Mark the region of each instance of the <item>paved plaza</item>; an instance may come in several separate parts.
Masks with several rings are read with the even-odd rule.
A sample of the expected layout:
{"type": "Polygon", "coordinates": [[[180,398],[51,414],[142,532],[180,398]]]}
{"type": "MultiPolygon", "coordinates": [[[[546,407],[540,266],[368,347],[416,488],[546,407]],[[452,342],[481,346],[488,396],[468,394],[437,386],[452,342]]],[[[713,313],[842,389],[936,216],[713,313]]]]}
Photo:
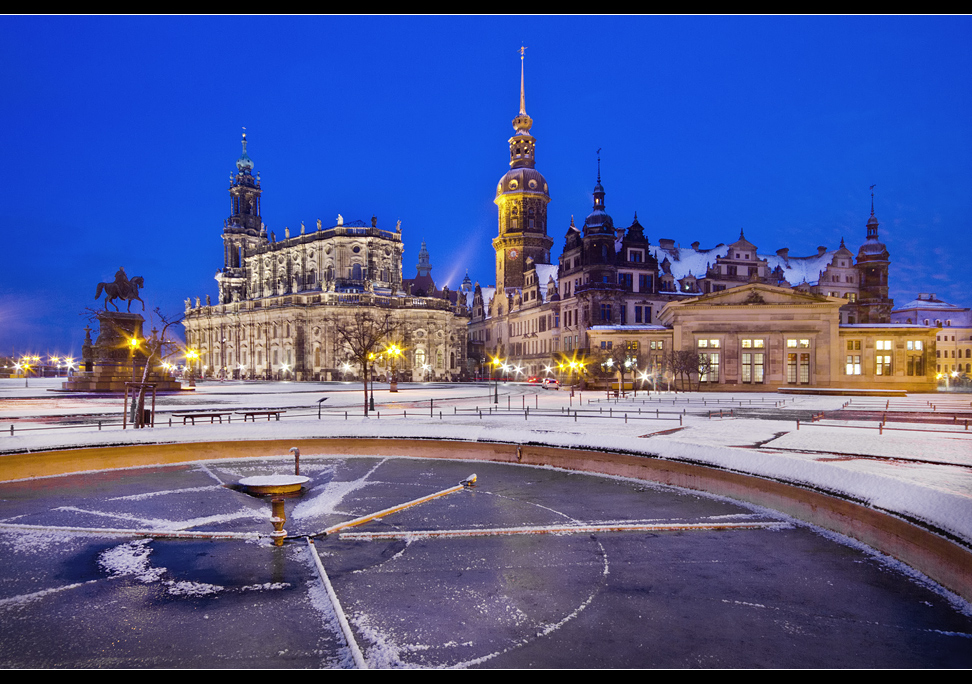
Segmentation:
{"type": "MultiPolygon", "coordinates": [[[[246,476],[293,472],[294,458],[283,450],[273,457],[215,460],[27,478],[0,483],[0,667],[970,667],[972,612],[968,603],[885,555],[772,510],[696,491],[569,470],[477,461],[319,453],[301,453],[301,473],[310,478],[301,496],[285,500],[287,542],[272,546],[269,501],[243,493],[235,484],[246,476]],[[477,484],[359,525],[322,536],[332,526],[451,488],[475,472],[477,484]]],[[[854,420],[839,420],[847,398],[747,395],[730,406],[725,395],[640,395],[627,401],[502,383],[493,404],[491,386],[404,386],[398,396],[376,389],[380,417],[362,418],[359,385],[206,383],[193,394],[160,398],[155,429],[122,431],[117,399],[84,399],[0,382],[0,453],[12,457],[45,448],[347,436],[450,439],[643,451],[659,458],[690,460],[805,485],[895,512],[968,548],[972,450],[961,422],[881,423],[900,432],[870,426],[864,399],[854,420]],[[272,407],[287,411],[271,422],[169,426],[167,412],[272,407]],[[317,400],[326,396],[328,409],[317,416],[317,400]]]]}

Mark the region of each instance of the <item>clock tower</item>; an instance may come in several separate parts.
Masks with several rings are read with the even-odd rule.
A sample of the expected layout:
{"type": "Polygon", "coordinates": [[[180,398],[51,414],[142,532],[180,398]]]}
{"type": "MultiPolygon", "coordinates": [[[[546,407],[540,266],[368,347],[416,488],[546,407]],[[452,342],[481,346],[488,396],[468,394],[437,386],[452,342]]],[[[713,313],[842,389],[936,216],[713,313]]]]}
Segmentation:
{"type": "Polygon", "coordinates": [[[549,264],[553,240],[547,236],[547,217],[546,206],[550,200],[547,183],[542,174],[535,170],[535,139],[530,133],[533,121],[526,113],[523,62],[525,48],[521,46],[521,85],[519,114],[513,119],[514,136],[509,139],[510,155],[510,170],[499,180],[494,201],[498,208],[499,230],[493,244],[496,255],[496,285],[498,292],[523,288],[524,272],[528,256],[537,264],[549,264]]]}

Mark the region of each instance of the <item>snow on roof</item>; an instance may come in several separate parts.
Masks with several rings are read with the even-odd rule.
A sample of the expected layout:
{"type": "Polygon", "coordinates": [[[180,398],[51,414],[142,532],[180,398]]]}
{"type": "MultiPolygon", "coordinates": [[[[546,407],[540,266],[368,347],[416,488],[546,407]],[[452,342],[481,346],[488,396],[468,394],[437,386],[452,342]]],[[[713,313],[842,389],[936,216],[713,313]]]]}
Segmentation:
{"type": "Polygon", "coordinates": [[[805,283],[809,285],[817,285],[821,274],[832,262],[837,250],[831,250],[823,253],[804,257],[789,257],[785,259],[778,254],[766,255],[756,255],[760,259],[766,259],[768,268],[771,273],[778,265],[782,270],[787,281],[793,286],[805,283]]]}
{"type": "Polygon", "coordinates": [[[730,247],[726,245],[720,245],[714,248],[697,250],[691,247],[685,248],[676,248],[674,255],[658,247],[653,247],[653,253],[660,263],[667,257],[671,264],[671,272],[675,279],[679,280],[691,274],[696,277],[704,277],[710,265],[714,264],[717,256],[725,257],[730,247]]]}
{"type": "Polygon", "coordinates": [[[483,300],[485,318],[490,318],[490,303],[494,296],[496,289],[495,287],[482,287],[480,288],[483,300]]]}
{"type": "Polygon", "coordinates": [[[963,307],[955,305],[939,300],[915,299],[895,309],[895,311],[918,309],[937,309],[962,311],[963,307]]]}
{"type": "Polygon", "coordinates": [[[559,288],[558,275],[558,270],[559,266],[554,264],[535,264],[536,274],[537,272],[538,282],[541,288],[545,288],[548,282],[549,278],[553,278],[555,283],[559,288]]]}
{"type": "MultiPolygon", "coordinates": [[[[787,281],[792,285],[806,284],[817,285],[821,274],[832,262],[837,249],[804,257],[789,257],[785,259],[777,254],[757,254],[757,259],[766,260],[769,271],[775,270],[777,266],[781,268],[787,281]]],[[[690,275],[704,278],[709,267],[715,264],[717,257],[726,257],[730,249],[729,245],[720,245],[709,249],[696,249],[692,247],[677,247],[673,254],[658,247],[653,248],[653,255],[661,262],[668,256],[671,265],[671,272],[677,281],[690,275]]]]}

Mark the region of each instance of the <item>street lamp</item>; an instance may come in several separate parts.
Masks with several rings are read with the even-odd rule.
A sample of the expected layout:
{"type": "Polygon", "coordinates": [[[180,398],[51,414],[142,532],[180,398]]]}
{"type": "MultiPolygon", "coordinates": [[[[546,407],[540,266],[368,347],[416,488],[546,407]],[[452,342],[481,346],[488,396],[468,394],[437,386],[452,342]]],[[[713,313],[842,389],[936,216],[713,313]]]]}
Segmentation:
{"type": "Polygon", "coordinates": [[[132,383],[137,382],[135,352],[138,348],[139,344],[139,340],[134,336],[129,339],[128,345],[130,350],[130,354],[132,363],[132,383]]]}
{"type": "Polygon", "coordinates": [[[392,362],[390,386],[390,392],[397,393],[398,389],[397,382],[396,364],[395,363],[396,359],[403,354],[403,350],[395,344],[393,343],[386,348],[384,353],[391,357],[392,362]]]}
{"type": "Polygon", "coordinates": [[[375,411],[374,389],[374,364],[377,357],[373,352],[367,356],[370,362],[369,366],[370,370],[369,371],[371,387],[369,410],[373,412],[375,411]]]}
{"type": "Polygon", "coordinates": [[[186,358],[186,362],[189,378],[190,386],[195,387],[194,371],[193,366],[194,361],[199,358],[199,353],[193,349],[187,349],[185,354],[186,358]]]}
{"type": "Polygon", "coordinates": [[[31,369],[29,357],[24,357],[19,364],[15,364],[15,369],[24,371],[25,387],[29,387],[29,373],[31,369]]]}
{"type": "Polygon", "coordinates": [[[496,357],[494,357],[491,364],[493,373],[494,385],[494,404],[498,404],[498,379],[496,373],[500,366],[504,365],[503,361],[496,357]]]}

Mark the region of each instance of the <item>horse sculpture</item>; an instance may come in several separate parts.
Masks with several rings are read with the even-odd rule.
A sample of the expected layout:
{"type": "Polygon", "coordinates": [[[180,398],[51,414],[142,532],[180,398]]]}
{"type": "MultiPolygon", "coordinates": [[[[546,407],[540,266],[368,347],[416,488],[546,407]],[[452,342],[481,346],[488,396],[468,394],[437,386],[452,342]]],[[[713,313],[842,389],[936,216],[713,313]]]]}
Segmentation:
{"type": "Polygon", "coordinates": [[[142,309],[145,310],[145,303],[138,295],[138,289],[144,287],[144,280],[142,276],[137,276],[130,279],[126,277],[122,280],[116,278],[116,282],[102,282],[98,284],[95,298],[99,299],[104,291],[106,297],[105,302],[105,308],[107,311],[109,303],[119,311],[118,307],[114,302],[115,299],[127,300],[129,313],[132,300],[137,300],[142,303],[142,309]]]}

